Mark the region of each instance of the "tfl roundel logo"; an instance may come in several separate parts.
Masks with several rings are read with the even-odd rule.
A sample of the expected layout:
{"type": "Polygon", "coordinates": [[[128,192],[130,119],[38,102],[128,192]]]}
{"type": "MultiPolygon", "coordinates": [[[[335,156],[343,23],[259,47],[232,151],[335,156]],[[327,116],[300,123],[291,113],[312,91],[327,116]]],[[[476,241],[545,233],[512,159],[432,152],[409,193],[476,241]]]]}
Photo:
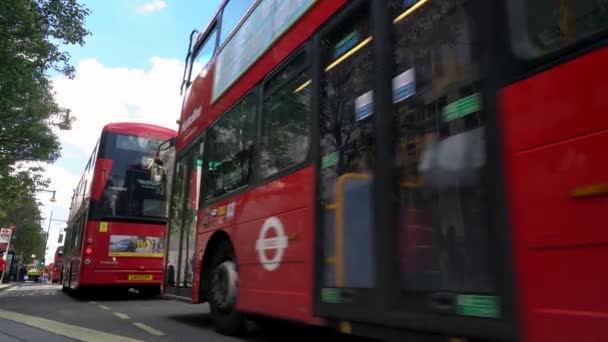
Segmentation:
{"type": "Polygon", "coordinates": [[[284,255],[285,250],[288,246],[288,239],[285,233],[284,227],[281,221],[276,217],[269,217],[264,223],[259,233],[258,239],[256,242],[256,248],[259,260],[263,268],[269,271],[274,271],[279,267],[284,255]]]}

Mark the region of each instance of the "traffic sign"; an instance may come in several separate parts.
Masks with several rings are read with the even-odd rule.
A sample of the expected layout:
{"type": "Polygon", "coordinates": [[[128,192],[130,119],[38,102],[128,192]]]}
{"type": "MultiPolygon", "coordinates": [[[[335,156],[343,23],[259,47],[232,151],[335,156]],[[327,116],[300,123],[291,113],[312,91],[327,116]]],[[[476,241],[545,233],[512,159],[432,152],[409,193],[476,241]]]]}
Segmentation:
{"type": "Polygon", "coordinates": [[[8,244],[10,241],[11,234],[11,230],[7,228],[0,228],[0,244],[8,244]]]}

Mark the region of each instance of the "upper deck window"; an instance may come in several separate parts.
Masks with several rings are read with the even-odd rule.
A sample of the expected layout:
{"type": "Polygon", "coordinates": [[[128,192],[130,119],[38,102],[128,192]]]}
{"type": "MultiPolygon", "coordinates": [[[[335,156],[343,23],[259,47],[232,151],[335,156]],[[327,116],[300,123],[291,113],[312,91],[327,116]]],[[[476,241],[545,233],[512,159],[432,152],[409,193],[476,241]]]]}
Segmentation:
{"type": "Polygon", "coordinates": [[[230,0],[224,8],[222,15],[220,35],[220,40],[219,45],[224,44],[223,43],[243,17],[254,2],[254,0],[230,0]]]}
{"type": "Polygon", "coordinates": [[[217,33],[217,28],[214,28],[203,43],[200,46],[192,63],[191,70],[192,73],[190,79],[194,79],[201,73],[212,58],[214,54],[216,49],[217,33]]]}
{"type": "Polygon", "coordinates": [[[525,58],[536,58],[554,52],[571,45],[595,33],[608,29],[608,0],[537,0],[533,1],[511,0],[509,5],[513,47],[519,56],[525,58]]]}

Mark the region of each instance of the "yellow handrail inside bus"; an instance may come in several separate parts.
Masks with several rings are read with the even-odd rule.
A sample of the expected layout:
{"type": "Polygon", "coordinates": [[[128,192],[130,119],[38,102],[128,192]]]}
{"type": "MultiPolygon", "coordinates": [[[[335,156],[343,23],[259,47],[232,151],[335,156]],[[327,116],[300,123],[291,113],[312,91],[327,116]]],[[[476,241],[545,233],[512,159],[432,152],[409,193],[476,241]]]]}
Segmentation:
{"type": "Polygon", "coordinates": [[[345,280],[344,265],[344,261],[345,257],[344,252],[344,194],[345,182],[349,180],[367,180],[371,178],[370,174],[360,173],[345,173],[337,178],[336,183],[336,198],[335,221],[334,234],[335,250],[334,254],[335,266],[335,285],[338,287],[344,287],[345,280]]]}
{"type": "MultiPolygon", "coordinates": [[[[344,242],[344,203],[345,197],[344,192],[345,186],[345,182],[351,180],[367,180],[371,178],[371,174],[361,173],[345,173],[337,178],[335,188],[335,193],[336,199],[335,203],[323,206],[327,210],[335,210],[334,225],[334,257],[328,256],[324,258],[324,263],[333,263],[335,266],[335,287],[344,287],[345,281],[345,265],[344,242]]],[[[401,182],[400,185],[404,188],[418,188],[422,186],[422,181],[419,180],[414,182],[410,181],[401,182]]]]}
{"type": "Polygon", "coordinates": [[[397,23],[404,19],[415,11],[423,5],[429,1],[430,0],[421,0],[403,12],[397,17],[393,20],[393,23],[397,23]]]}

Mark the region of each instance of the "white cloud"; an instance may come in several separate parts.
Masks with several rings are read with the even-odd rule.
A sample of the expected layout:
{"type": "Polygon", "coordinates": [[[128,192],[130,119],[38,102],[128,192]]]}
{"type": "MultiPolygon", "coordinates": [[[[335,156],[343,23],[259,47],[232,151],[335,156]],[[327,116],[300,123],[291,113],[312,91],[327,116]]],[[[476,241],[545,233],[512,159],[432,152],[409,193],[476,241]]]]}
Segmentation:
{"type": "Polygon", "coordinates": [[[159,11],[166,7],[166,2],[162,0],[154,0],[140,6],[136,8],[137,13],[141,14],[145,14],[157,11],[159,11]]]}
{"type": "Polygon", "coordinates": [[[63,148],[69,146],[80,150],[88,156],[92,151],[103,126],[110,122],[130,121],[156,124],[166,127],[177,129],[176,121],[179,117],[181,102],[179,87],[183,70],[182,61],[150,57],[151,68],[147,70],[123,68],[109,68],[94,59],[84,60],[78,66],[75,80],[60,78],[54,80],[54,87],[57,93],[57,100],[61,105],[71,109],[76,119],[71,130],[59,132],[63,148]]]}

